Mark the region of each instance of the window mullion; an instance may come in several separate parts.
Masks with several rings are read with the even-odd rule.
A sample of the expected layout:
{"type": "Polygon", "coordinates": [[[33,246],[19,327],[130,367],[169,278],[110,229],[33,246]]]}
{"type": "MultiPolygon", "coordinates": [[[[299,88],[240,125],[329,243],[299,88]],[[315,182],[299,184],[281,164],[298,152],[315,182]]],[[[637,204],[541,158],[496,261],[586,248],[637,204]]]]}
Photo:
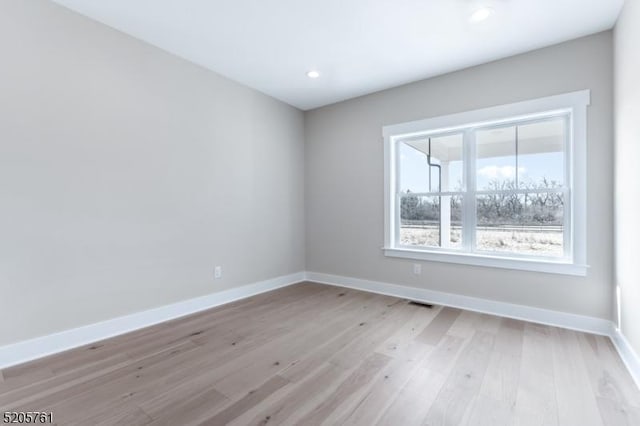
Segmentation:
{"type": "Polygon", "coordinates": [[[473,252],[475,248],[476,203],[475,202],[475,192],[476,188],[475,175],[476,171],[475,156],[475,141],[473,129],[467,129],[464,133],[464,143],[463,147],[465,177],[464,177],[466,190],[465,192],[463,206],[463,218],[462,229],[464,250],[468,252],[473,252]]]}
{"type": "Polygon", "coordinates": [[[565,130],[564,135],[564,194],[563,240],[564,258],[570,258],[574,262],[573,256],[574,250],[574,235],[573,228],[574,224],[573,215],[573,193],[572,188],[574,188],[573,174],[573,139],[574,139],[572,122],[573,116],[572,114],[565,117],[564,122],[564,126],[565,130]]]}
{"type": "Polygon", "coordinates": [[[396,141],[393,142],[394,162],[394,182],[393,189],[395,206],[392,210],[393,218],[393,228],[394,232],[393,237],[393,243],[396,248],[400,245],[401,215],[401,202],[400,185],[401,187],[400,178],[400,174],[401,166],[400,162],[399,143],[396,141]]]}

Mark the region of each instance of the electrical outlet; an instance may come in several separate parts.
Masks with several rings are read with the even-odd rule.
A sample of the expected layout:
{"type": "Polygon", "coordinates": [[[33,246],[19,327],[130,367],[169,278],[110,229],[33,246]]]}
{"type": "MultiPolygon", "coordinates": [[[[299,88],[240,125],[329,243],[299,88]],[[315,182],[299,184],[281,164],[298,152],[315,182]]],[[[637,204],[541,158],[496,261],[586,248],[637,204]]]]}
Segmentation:
{"type": "Polygon", "coordinates": [[[413,273],[416,275],[421,275],[422,271],[422,265],[420,264],[413,264],[413,273]]]}
{"type": "Polygon", "coordinates": [[[222,277],[222,267],[220,266],[216,266],[214,270],[214,278],[217,279],[221,279],[222,277]]]}

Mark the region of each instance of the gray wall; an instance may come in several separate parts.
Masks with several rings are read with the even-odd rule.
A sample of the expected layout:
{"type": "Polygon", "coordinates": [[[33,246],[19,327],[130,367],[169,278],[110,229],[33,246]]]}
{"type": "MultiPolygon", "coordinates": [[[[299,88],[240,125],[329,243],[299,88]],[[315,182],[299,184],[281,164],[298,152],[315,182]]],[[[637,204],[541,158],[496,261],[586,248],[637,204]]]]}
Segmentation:
{"type": "Polygon", "coordinates": [[[0,272],[0,345],[6,344],[241,285],[304,270],[303,119],[302,112],[44,0],[3,0],[0,4],[0,272]],[[213,265],[223,265],[224,279],[213,281],[213,265]]]}
{"type": "MultiPolygon", "coordinates": [[[[613,148],[612,35],[608,32],[333,105],[303,114],[295,109],[44,0],[7,0],[0,2],[0,188],[0,286],[4,300],[0,315],[0,345],[6,344],[302,270],[307,270],[396,283],[606,318],[612,317],[613,248],[612,229],[613,148]],[[589,110],[588,277],[583,278],[427,262],[420,277],[413,276],[411,262],[383,257],[383,168],[381,128],[386,125],[583,89],[592,89],[592,105],[589,110]],[[223,265],[224,279],[213,281],[212,266],[223,265]]],[[[639,14],[637,9],[626,12],[617,31],[618,42],[618,192],[637,192],[638,168],[626,160],[637,156],[638,114],[638,84],[629,77],[638,70],[638,57],[632,46],[631,13],[639,14]]],[[[640,230],[630,215],[620,214],[618,278],[624,293],[623,327],[638,348],[640,330],[633,330],[633,306],[639,306],[638,268],[626,253],[637,253],[640,230]]],[[[620,211],[638,212],[632,200],[618,197],[620,211]]]]}
{"type": "Polygon", "coordinates": [[[306,167],[307,270],[406,285],[610,319],[612,315],[613,249],[612,203],[613,159],[612,33],[606,32],[540,50],[351,100],[305,113],[306,167]],[[591,266],[587,278],[504,270],[430,262],[425,262],[421,276],[412,275],[412,262],[384,257],[381,250],[383,243],[383,146],[381,136],[382,126],[573,91],[592,89],[592,103],[588,113],[588,262],[591,266]]]}
{"type": "Polygon", "coordinates": [[[620,311],[622,331],[634,347],[636,352],[640,354],[640,219],[640,168],[639,164],[640,154],[640,52],[639,48],[640,36],[640,2],[632,0],[626,2],[615,31],[615,117],[616,151],[615,160],[616,254],[616,281],[620,288],[621,302],[620,311]]]}

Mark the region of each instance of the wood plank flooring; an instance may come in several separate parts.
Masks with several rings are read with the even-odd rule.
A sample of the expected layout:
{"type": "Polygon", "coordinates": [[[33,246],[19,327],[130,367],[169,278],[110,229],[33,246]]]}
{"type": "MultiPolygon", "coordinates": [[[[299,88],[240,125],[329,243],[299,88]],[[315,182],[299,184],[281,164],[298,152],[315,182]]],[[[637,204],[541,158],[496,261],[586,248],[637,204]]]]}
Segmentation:
{"type": "Polygon", "coordinates": [[[220,425],[492,425],[640,425],[640,394],[608,338],[445,307],[430,308],[409,304],[407,300],[311,283],[302,283],[18,366],[0,371],[0,411],[51,411],[57,425],[193,425],[197,424],[220,425]]]}

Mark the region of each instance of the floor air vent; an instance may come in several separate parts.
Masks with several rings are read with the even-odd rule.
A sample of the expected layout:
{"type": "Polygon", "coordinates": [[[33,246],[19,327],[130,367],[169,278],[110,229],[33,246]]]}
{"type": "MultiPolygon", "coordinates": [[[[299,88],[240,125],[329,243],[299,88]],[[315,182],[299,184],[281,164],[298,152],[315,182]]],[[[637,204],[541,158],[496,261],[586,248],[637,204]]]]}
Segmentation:
{"type": "Polygon", "coordinates": [[[421,307],[432,309],[434,306],[434,305],[426,303],[415,301],[409,301],[409,304],[421,307]]]}

